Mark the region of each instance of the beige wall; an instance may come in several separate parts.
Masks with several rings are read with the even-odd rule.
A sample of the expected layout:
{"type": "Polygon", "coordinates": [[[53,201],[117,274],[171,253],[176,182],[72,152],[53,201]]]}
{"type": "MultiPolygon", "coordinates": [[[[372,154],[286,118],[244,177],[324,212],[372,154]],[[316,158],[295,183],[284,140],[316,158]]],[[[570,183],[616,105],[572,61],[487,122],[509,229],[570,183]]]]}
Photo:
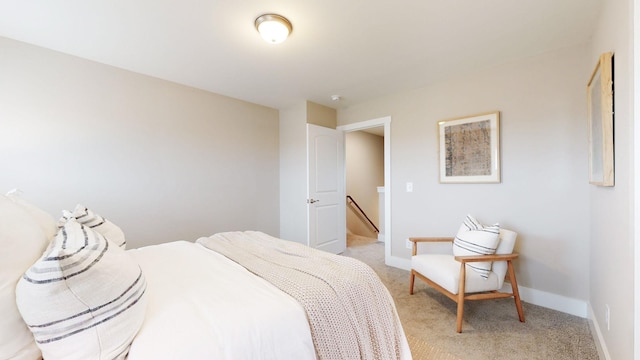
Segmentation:
{"type": "Polygon", "coordinates": [[[337,122],[337,112],[335,109],[324,106],[313,102],[307,101],[306,104],[307,111],[306,112],[306,123],[313,124],[330,128],[335,129],[337,122]]]}
{"type": "Polygon", "coordinates": [[[392,256],[408,259],[411,251],[404,247],[408,236],[433,235],[454,235],[466,213],[471,213],[485,223],[496,222],[519,233],[517,269],[519,284],[536,292],[525,292],[526,298],[533,302],[534,295],[547,296],[542,302],[569,312],[586,314],[586,302],[589,296],[589,187],[587,175],[587,147],[585,86],[592,69],[587,45],[544,54],[471,74],[466,74],[432,86],[351,106],[338,112],[338,123],[342,125],[391,115],[391,226],[392,256]],[[436,123],[440,120],[492,111],[501,111],[501,138],[502,182],[498,184],[439,184],[438,179],[438,143],[436,123]],[[405,192],[405,182],[413,182],[413,193],[405,192]]]}
{"type": "Polygon", "coordinates": [[[278,235],[279,229],[279,192],[278,111],[111,67],[3,38],[0,39],[0,192],[19,186],[24,192],[24,196],[58,217],[62,209],[70,209],[77,203],[83,203],[122,227],[132,247],[181,239],[191,240],[220,231],[255,229],[278,235]]]}
{"type": "Polygon", "coordinates": [[[633,8],[631,0],[603,1],[599,21],[588,57],[592,69],[595,65],[599,55],[604,52],[614,51],[614,89],[615,95],[614,124],[615,154],[615,187],[610,188],[590,186],[588,193],[590,212],[589,216],[590,262],[590,293],[589,298],[598,334],[603,340],[610,359],[634,359],[634,290],[632,286],[634,279],[634,244],[633,199],[634,163],[633,142],[634,114],[632,100],[634,95],[632,85],[633,73],[632,22],[633,8]],[[605,317],[606,306],[610,307],[610,330],[607,329],[605,317]]]}
{"type": "Polygon", "coordinates": [[[307,192],[307,103],[302,103],[280,112],[280,142],[279,146],[280,156],[280,238],[307,244],[308,238],[307,203],[306,205],[307,192]]]}
{"type": "MultiPolygon", "coordinates": [[[[345,138],[346,189],[348,195],[352,196],[374,224],[380,229],[377,187],[384,186],[384,138],[363,131],[347,132],[345,138]]],[[[356,207],[347,205],[347,230],[358,235],[377,238],[377,234],[364,218],[360,216],[356,207]]]]}

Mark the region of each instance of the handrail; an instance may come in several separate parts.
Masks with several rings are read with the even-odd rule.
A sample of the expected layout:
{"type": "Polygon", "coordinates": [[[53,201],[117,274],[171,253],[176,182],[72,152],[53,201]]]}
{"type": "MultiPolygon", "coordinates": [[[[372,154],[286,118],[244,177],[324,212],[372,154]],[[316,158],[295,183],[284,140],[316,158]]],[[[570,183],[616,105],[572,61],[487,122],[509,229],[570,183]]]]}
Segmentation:
{"type": "Polygon", "coordinates": [[[379,233],[379,229],[376,226],[370,219],[362,209],[353,198],[349,195],[348,195],[345,197],[353,203],[351,204],[354,204],[360,212],[365,218],[368,222],[375,230],[376,233],[379,233]]]}

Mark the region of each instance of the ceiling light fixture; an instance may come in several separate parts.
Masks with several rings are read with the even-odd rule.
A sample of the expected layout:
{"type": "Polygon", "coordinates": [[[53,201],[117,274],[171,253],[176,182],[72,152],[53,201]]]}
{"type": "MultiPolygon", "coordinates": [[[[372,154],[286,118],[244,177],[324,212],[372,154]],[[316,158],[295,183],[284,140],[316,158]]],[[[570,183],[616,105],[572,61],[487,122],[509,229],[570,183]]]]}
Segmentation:
{"type": "Polygon", "coordinates": [[[288,36],[292,31],[292,26],[288,19],[280,15],[274,14],[264,14],[255,19],[255,27],[265,41],[272,44],[277,44],[286,40],[288,36]]]}

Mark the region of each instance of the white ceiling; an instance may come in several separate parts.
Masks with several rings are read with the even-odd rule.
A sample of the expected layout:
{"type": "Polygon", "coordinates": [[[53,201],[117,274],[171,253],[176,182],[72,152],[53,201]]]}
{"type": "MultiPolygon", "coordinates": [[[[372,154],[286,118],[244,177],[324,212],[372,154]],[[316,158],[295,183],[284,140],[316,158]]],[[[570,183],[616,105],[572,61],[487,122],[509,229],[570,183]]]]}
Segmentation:
{"type": "Polygon", "coordinates": [[[387,94],[422,87],[446,77],[475,71],[501,63],[589,41],[601,0],[410,0],[400,1],[378,0],[359,1],[347,0],[0,0],[0,35],[122,68],[279,109],[307,100],[337,108],[387,94]],[[274,46],[263,41],[254,29],[254,18],[264,13],[278,13],[288,18],[293,24],[293,33],[285,43],[274,46]],[[339,102],[330,101],[333,94],[343,97],[339,102]]]}

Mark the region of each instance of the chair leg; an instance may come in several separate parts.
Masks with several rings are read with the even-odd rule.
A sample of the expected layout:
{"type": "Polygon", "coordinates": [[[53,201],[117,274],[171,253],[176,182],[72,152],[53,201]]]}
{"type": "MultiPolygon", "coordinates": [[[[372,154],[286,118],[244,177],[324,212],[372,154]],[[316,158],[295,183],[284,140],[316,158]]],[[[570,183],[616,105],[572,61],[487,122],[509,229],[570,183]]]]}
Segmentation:
{"type": "Polygon", "coordinates": [[[461,264],[459,286],[457,302],[457,320],[456,327],[457,325],[456,331],[461,334],[462,330],[462,324],[464,308],[465,283],[466,277],[466,267],[464,263],[461,264]]]}
{"type": "Polygon", "coordinates": [[[515,275],[515,272],[513,268],[512,262],[509,259],[508,263],[507,261],[509,277],[511,282],[512,290],[520,322],[525,322],[523,310],[520,298],[519,293],[517,282],[515,275]]]}
{"type": "Polygon", "coordinates": [[[410,277],[409,294],[412,295],[413,295],[414,286],[415,276],[414,270],[411,270],[410,277]]]}

